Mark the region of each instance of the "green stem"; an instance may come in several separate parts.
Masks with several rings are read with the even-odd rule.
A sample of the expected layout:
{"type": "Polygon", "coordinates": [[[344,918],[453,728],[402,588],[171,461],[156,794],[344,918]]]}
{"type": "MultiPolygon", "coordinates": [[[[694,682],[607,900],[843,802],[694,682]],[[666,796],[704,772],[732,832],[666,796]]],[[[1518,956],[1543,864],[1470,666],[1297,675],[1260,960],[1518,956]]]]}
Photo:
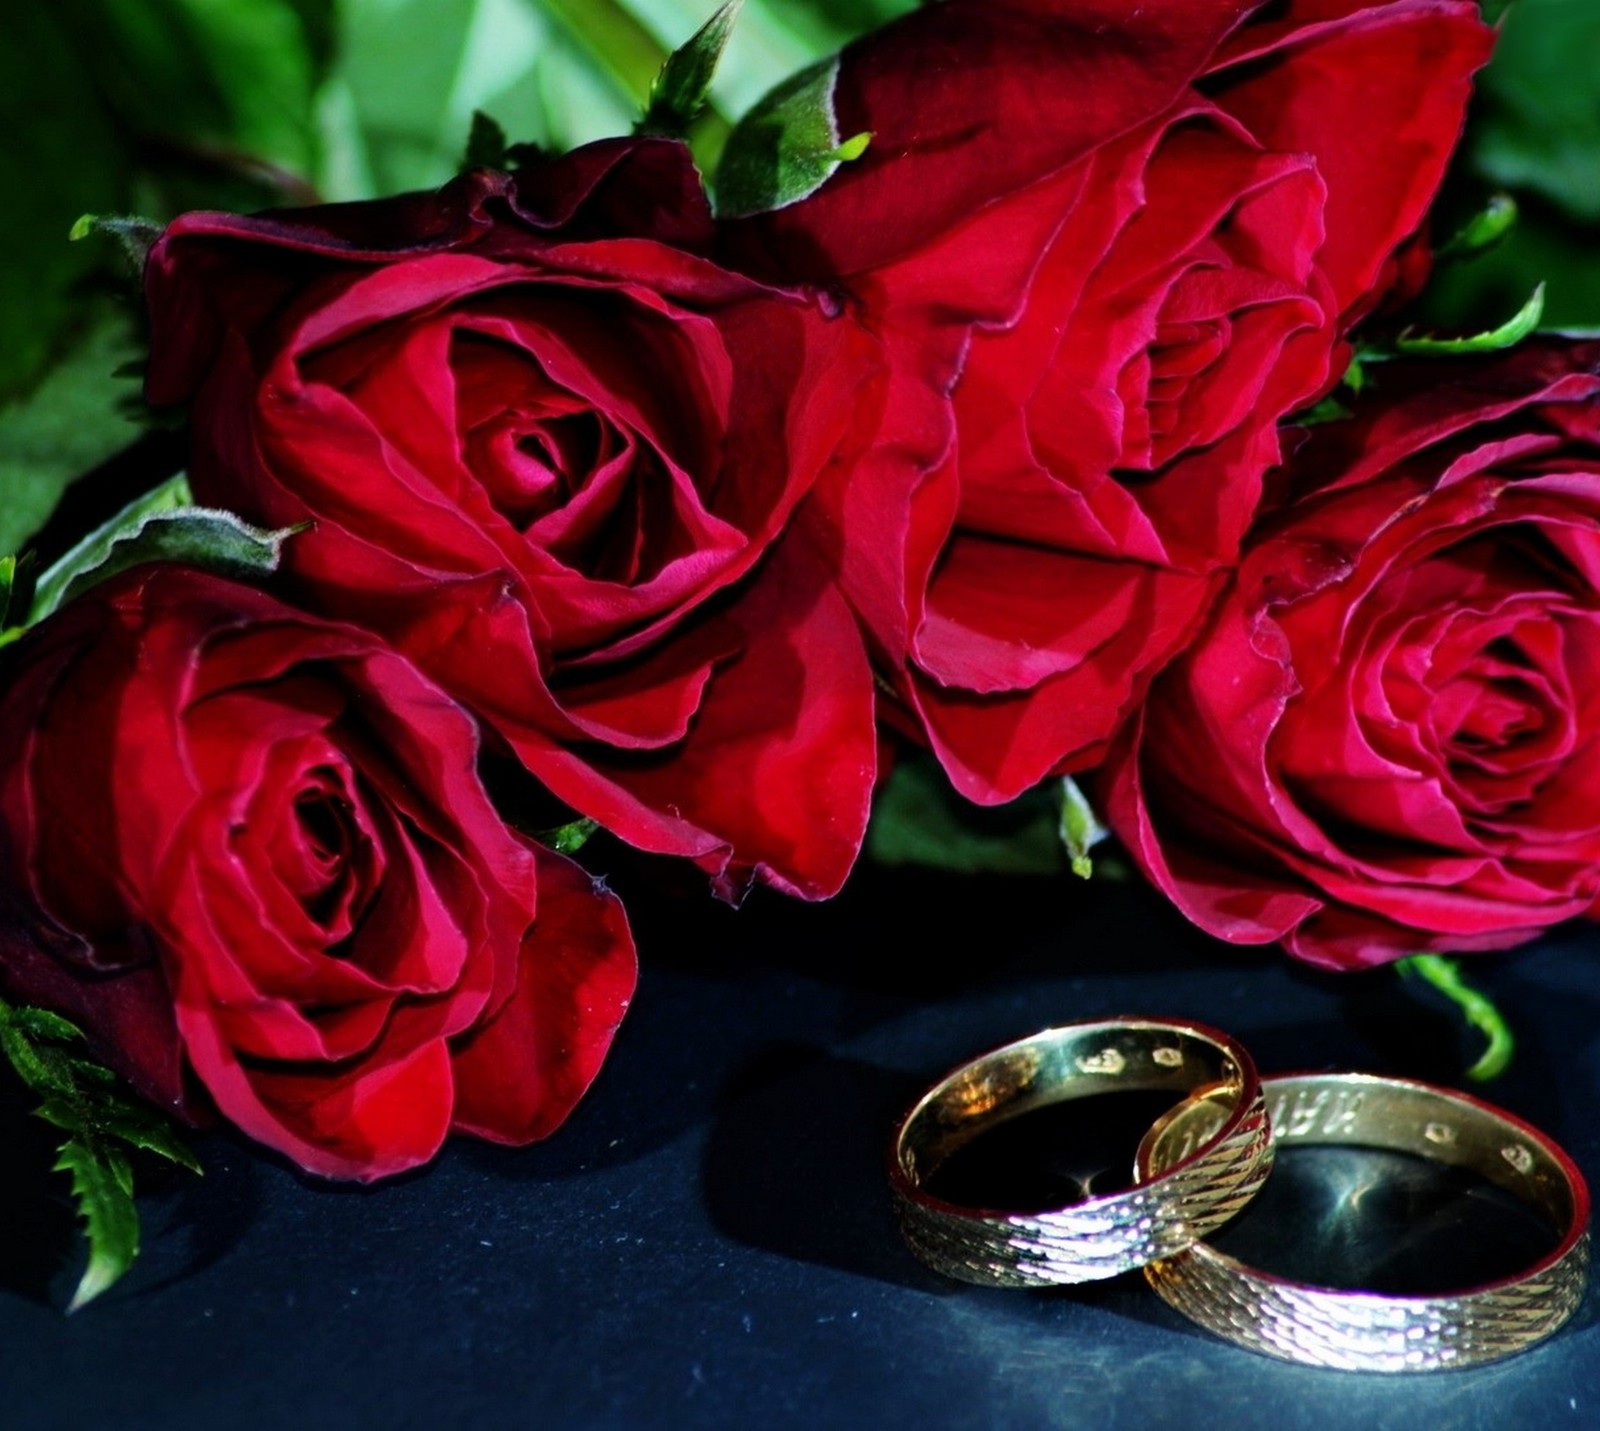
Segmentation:
{"type": "Polygon", "coordinates": [[[1476,1082],[1487,1082],[1499,1077],[1508,1066],[1514,1053],[1515,1043],[1509,1024],[1491,1000],[1464,980],[1455,961],[1433,953],[1422,953],[1402,959],[1397,966],[1403,976],[1420,978],[1458,1006],[1467,1023],[1485,1035],[1488,1045],[1476,1062],[1466,1070],[1466,1078],[1476,1082]]]}

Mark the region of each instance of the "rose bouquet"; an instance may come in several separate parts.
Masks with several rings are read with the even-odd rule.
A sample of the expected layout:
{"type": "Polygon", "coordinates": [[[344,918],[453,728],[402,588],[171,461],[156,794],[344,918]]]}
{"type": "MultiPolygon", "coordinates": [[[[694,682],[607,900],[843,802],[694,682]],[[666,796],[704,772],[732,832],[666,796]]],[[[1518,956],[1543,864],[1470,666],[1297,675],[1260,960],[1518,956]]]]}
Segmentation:
{"type": "MultiPolygon", "coordinates": [[[[1431,261],[1430,217],[1494,37],[1475,0],[944,0],[881,27],[781,83],[726,133],[713,171],[688,144],[739,7],[727,5],[665,62],[635,133],[556,150],[515,143],[482,114],[457,177],[402,196],[83,222],[134,253],[149,334],[143,400],[179,425],[183,474],[131,499],[105,523],[0,565],[0,1043],[60,1128],[96,1253],[79,1298],[101,1290],[133,1257],[128,1146],[185,1157],[150,1105],[193,1125],[221,1117],[315,1175],[373,1180],[428,1161],[452,1132],[523,1144],[553,1132],[595,1079],[633,991],[635,953],[621,902],[574,858],[590,834],[700,870],[713,894],[736,903],[755,884],[808,900],[836,894],[866,843],[893,845],[906,782],[936,780],[943,808],[1052,800],[1075,868],[1109,825],[1156,887],[1205,930],[1342,969],[1423,952],[1503,948],[1591,908],[1600,892],[1600,348],[1531,333],[1538,304],[1478,338],[1418,337],[1396,313],[1423,291],[1431,261]]],[[[1503,204],[1463,232],[1466,250],[1503,230],[1503,204]]]]}

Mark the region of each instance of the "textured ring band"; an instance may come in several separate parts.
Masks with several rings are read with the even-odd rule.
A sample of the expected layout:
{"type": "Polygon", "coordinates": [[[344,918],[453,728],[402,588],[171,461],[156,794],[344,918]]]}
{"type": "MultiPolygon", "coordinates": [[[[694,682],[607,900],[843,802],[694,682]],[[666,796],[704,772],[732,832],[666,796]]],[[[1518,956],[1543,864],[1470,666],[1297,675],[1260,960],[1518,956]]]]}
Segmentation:
{"type": "Polygon", "coordinates": [[[900,1124],[890,1157],[890,1177],[902,1232],[916,1255],[951,1277],[984,1285],[1025,1286],[1081,1282],[1118,1275],[1185,1246],[1234,1215],[1258,1189],[1269,1171],[1272,1145],[1257,1074],[1248,1053],[1229,1036],[1192,1022],[1150,1018],[1119,1018],[1055,1027],[987,1053],[946,1075],[921,1098],[900,1124]],[[930,1195],[924,1183],[953,1152],[986,1129],[1036,1108],[1099,1093],[1130,1090],[1190,1092],[1215,1080],[1227,1105],[1212,1135],[1148,1184],[1055,1209],[1021,1212],[960,1206],[930,1195]]]}
{"type": "MultiPolygon", "coordinates": [[[[1267,1275],[1201,1243],[1146,1268],[1147,1278],[1164,1300],[1193,1321],[1243,1348],[1303,1364],[1362,1371],[1408,1372],[1483,1364],[1529,1347],[1559,1329],[1583,1296],[1589,1261],[1589,1195],[1581,1172],[1555,1142],[1504,1111],[1465,1095],[1419,1083],[1360,1074],[1310,1074],[1268,1078],[1265,1083],[1276,1144],[1353,1145],[1410,1153],[1476,1172],[1544,1215],[1559,1235],[1556,1249],[1516,1276],[1449,1295],[1402,1296],[1312,1287],[1267,1275]]],[[[1202,1093],[1165,1115],[1146,1138],[1137,1159],[1140,1176],[1160,1177],[1162,1168],[1209,1132],[1227,1112],[1202,1093]]]]}

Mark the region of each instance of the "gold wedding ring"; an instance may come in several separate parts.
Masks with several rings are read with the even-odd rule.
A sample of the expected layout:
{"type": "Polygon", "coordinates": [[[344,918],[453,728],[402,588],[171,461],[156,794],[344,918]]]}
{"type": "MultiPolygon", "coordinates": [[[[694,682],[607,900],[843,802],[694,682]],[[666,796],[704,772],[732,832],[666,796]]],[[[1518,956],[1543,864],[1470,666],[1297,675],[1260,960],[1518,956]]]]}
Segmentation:
{"type": "Polygon", "coordinates": [[[915,1254],[950,1277],[984,1285],[1015,1286],[1074,1283],[1114,1276],[1176,1252],[1233,1216],[1256,1192],[1270,1169],[1272,1145],[1257,1073],[1245,1048],[1223,1033],[1188,1021],[1125,1017],[1056,1027],[982,1055],[945,1076],[916,1103],[898,1129],[890,1158],[890,1177],[902,1232],[915,1254]],[[1141,1185],[1059,1208],[1022,1212],[961,1206],[931,1195],[924,1185],[953,1152],[986,1130],[1036,1108],[1102,1093],[1156,1089],[1185,1094],[1213,1082],[1218,1114],[1205,1136],[1141,1185]]]}
{"type": "MultiPolygon", "coordinates": [[[[1238,1346],[1286,1360],[1323,1367],[1367,1371],[1402,1372],[1477,1365],[1512,1354],[1548,1337],[1570,1317],[1583,1296],[1589,1260],[1589,1196],[1582,1173],[1553,1141],[1508,1113],[1466,1095],[1407,1080],[1348,1073],[1280,1076],[1264,1080],[1274,1139],[1278,1145],[1348,1145],[1409,1153],[1477,1173],[1540,1213],[1554,1229],[1559,1243],[1548,1255],[1513,1277],[1446,1295],[1400,1296],[1302,1285],[1258,1271],[1200,1242],[1146,1267],[1146,1277],[1166,1302],[1193,1321],[1238,1346]]],[[[1233,1121],[1233,1090],[1202,1090],[1159,1120],[1138,1150],[1137,1173],[1157,1186],[1233,1121]]]]}

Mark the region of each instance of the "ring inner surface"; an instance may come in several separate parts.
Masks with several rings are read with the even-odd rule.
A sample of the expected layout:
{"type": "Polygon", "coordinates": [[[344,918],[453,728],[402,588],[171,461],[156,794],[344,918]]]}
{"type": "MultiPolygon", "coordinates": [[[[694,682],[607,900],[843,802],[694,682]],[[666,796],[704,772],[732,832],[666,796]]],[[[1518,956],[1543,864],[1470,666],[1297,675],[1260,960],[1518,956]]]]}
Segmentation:
{"type": "Polygon", "coordinates": [[[973,1061],[933,1088],[909,1116],[896,1149],[902,1170],[911,1182],[956,1205],[1042,1210],[1125,1188],[1131,1183],[1132,1151],[1142,1134],[1171,1101],[1202,1085],[1215,1085],[1220,1105],[1216,1122],[1217,1133],[1236,1109],[1244,1078],[1229,1052],[1203,1035],[1171,1026],[1122,1021],[1068,1030],[1049,1030],[973,1061]],[[977,1139],[994,1132],[983,1144],[983,1194],[958,1155],[977,1139]],[[1128,1154],[1096,1168],[1097,1150],[1124,1143],[1128,1154]],[[1009,1140],[1001,1127],[1029,1115],[1025,1136],[1009,1140]],[[1033,1168],[1009,1156],[1009,1142],[1028,1146],[1033,1168]],[[1057,1109],[1057,1105],[1099,1097],[1097,1108],[1057,1109]],[[1012,1173],[991,1178],[1010,1161],[1012,1173]],[[1116,1186],[1103,1185],[1102,1173],[1116,1179],[1116,1186]],[[1009,1180],[1009,1191],[994,1191],[1009,1180]]]}
{"type": "MultiPolygon", "coordinates": [[[[1268,1079],[1266,1091],[1278,1153],[1275,1173],[1254,1203],[1229,1226],[1209,1239],[1214,1251],[1251,1268],[1298,1283],[1403,1296],[1431,1295],[1509,1279],[1550,1255],[1572,1228],[1577,1214],[1572,1185],[1556,1154],[1513,1120],[1444,1092],[1358,1075],[1268,1079]]],[[[1221,1125],[1228,1112],[1225,1092],[1202,1091],[1157,1122],[1139,1153],[1139,1168],[1152,1176],[1221,1125]]]]}

